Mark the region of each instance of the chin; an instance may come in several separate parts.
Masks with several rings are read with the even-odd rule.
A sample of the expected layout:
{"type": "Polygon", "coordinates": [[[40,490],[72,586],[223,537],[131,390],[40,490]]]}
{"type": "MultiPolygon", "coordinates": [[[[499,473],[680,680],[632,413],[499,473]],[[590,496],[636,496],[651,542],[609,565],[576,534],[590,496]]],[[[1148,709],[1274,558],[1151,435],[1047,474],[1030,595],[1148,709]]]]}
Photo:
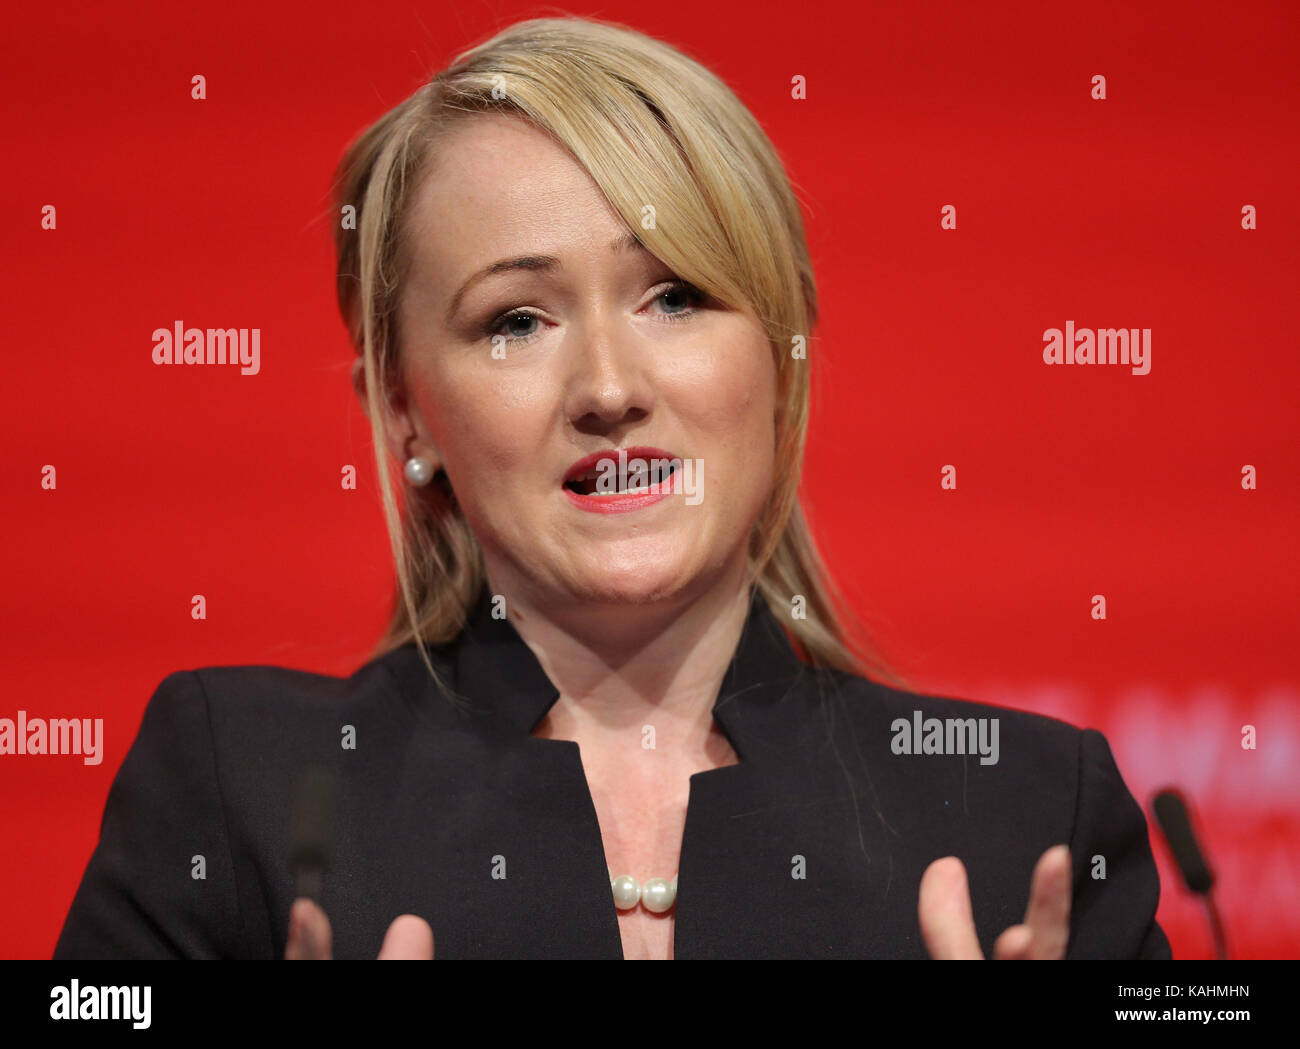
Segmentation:
{"type": "Polygon", "coordinates": [[[594,604],[647,605],[671,598],[695,583],[695,574],[682,567],[657,563],[650,565],[639,559],[623,563],[605,563],[594,567],[570,588],[580,600],[594,604]]]}

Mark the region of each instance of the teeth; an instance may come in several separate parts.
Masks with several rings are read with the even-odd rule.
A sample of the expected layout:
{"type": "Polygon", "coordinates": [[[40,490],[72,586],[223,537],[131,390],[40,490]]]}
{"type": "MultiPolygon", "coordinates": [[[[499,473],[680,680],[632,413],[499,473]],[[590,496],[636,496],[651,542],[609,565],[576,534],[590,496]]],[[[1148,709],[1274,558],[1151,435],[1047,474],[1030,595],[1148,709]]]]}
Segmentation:
{"type": "MultiPolygon", "coordinates": [[[[598,481],[608,471],[599,464],[583,474],[574,477],[565,482],[565,486],[570,486],[580,489],[588,482],[598,481]]],[[[633,482],[633,487],[637,490],[641,490],[649,486],[650,480],[644,472],[637,474],[630,470],[628,480],[633,482]]],[[[594,490],[583,494],[591,496],[600,497],[626,494],[626,489],[619,489],[615,491],[605,492],[594,490]]],[[[675,474],[675,467],[670,466],[664,474],[657,479],[659,483],[665,482],[675,474]]],[[[612,462],[617,468],[617,460],[601,460],[612,462]]]]}

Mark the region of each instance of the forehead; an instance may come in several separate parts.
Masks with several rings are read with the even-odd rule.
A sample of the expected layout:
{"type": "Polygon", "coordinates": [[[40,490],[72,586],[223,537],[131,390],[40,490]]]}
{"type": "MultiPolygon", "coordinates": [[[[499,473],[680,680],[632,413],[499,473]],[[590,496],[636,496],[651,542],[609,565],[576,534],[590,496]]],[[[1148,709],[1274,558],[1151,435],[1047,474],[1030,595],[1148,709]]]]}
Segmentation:
{"type": "Polygon", "coordinates": [[[555,253],[605,244],[626,226],[585,171],[554,138],[521,118],[502,114],[476,114],[458,119],[439,140],[414,192],[407,215],[406,230],[414,272],[451,279],[459,272],[503,256],[531,251],[555,253]]]}

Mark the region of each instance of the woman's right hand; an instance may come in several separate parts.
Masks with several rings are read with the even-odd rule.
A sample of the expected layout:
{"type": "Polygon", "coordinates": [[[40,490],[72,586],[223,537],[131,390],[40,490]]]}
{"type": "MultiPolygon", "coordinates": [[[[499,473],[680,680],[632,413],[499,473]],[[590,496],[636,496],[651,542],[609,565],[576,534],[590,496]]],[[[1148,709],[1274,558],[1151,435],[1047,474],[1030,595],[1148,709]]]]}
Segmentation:
{"type": "MultiPolygon", "coordinates": [[[[295,900],[291,909],[289,935],[285,955],[285,960],[332,960],[332,938],[330,924],[322,908],[309,898],[302,897],[295,900]]],[[[378,960],[433,960],[434,940],[432,931],[427,921],[415,915],[405,914],[395,919],[389,927],[378,956],[378,960]]]]}

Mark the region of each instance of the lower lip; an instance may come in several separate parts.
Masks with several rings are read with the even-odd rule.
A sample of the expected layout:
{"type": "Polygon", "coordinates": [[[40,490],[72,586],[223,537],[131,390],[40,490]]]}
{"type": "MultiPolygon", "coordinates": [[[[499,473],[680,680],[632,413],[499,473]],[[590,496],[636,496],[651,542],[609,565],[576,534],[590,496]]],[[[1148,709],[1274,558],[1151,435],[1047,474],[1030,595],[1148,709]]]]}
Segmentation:
{"type": "Polygon", "coordinates": [[[577,493],[567,487],[562,488],[563,493],[573,505],[584,511],[601,514],[625,513],[645,508],[661,501],[677,491],[677,482],[678,472],[674,471],[672,475],[657,485],[649,485],[642,491],[616,495],[589,495],[577,493]]]}

